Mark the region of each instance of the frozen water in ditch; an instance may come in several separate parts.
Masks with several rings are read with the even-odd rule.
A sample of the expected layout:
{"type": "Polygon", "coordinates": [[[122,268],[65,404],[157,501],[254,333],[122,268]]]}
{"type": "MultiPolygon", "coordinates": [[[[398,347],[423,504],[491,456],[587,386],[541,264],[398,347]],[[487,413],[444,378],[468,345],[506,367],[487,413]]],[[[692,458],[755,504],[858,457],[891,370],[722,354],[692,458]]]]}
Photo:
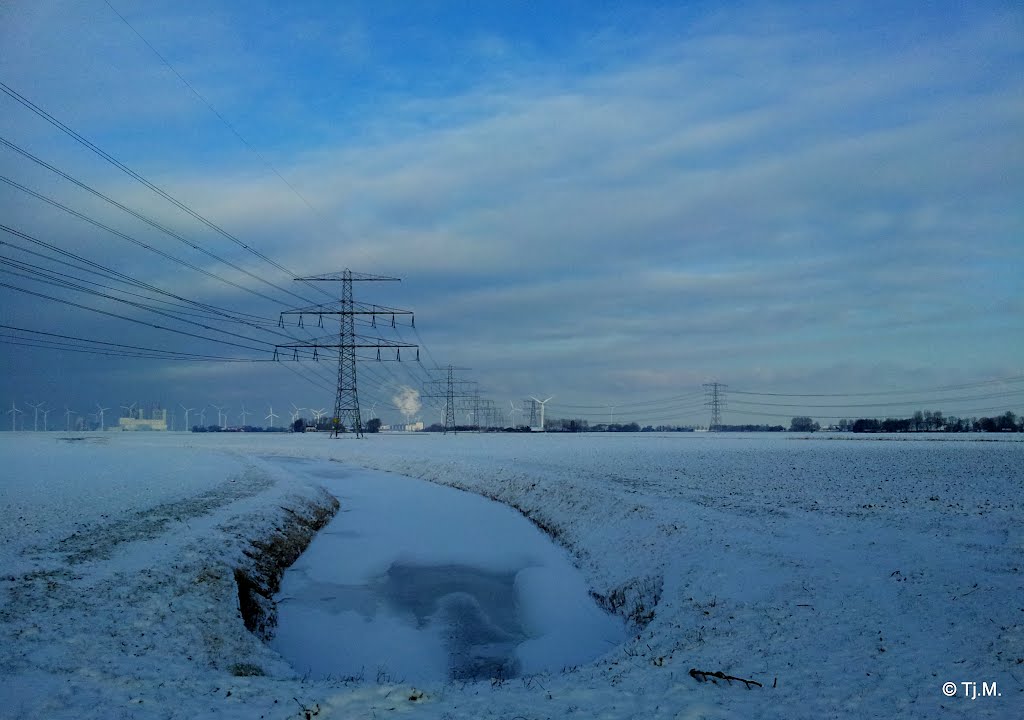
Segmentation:
{"type": "Polygon", "coordinates": [[[627,632],[623,621],[602,611],[589,596],[585,582],[565,552],[515,510],[479,496],[409,478],[321,461],[288,462],[289,471],[312,474],[342,501],[340,512],[285,574],[278,597],[278,628],[271,643],[296,669],[314,678],[383,677],[396,681],[494,678],[549,671],[589,662],[623,641],[627,632]]]}

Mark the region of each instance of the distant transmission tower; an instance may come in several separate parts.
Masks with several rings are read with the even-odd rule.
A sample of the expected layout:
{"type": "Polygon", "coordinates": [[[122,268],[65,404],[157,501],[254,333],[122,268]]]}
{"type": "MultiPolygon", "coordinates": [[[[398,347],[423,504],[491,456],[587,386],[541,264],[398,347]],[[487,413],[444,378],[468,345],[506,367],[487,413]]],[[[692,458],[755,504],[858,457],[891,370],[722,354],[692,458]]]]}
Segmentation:
{"type": "Polygon", "coordinates": [[[365,348],[376,349],[376,360],[381,361],[381,348],[396,350],[395,360],[401,361],[400,348],[417,348],[416,360],[419,360],[418,345],[359,335],[355,331],[355,319],[357,315],[370,316],[372,326],[376,327],[376,316],[391,316],[391,326],[396,327],[396,315],[412,315],[411,311],[357,302],[353,298],[353,281],[400,281],[396,278],[357,273],[345,268],[342,272],[295,279],[302,282],[327,281],[343,283],[339,310],[329,305],[320,305],[281,313],[280,327],[284,327],[284,315],[299,315],[298,325],[304,328],[304,316],[316,316],[319,327],[323,327],[323,315],[339,315],[340,329],[336,343],[329,337],[309,342],[300,342],[276,346],[274,355],[277,360],[281,349],[292,349],[293,360],[299,360],[299,349],[312,349],[312,359],[319,360],[320,349],[338,349],[338,367],[336,397],[332,422],[332,437],[339,436],[343,430],[354,432],[356,437],[363,437],[363,425],[361,420],[357,389],[356,350],[365,348]]]}
{"type": "Polygon", "coordinates": [[[456,398],[462,399],[474,396],[474,393],[466,388],[473,385],[473,381],[455,380],[454,370],[466,370],[466,368],[458,368],[448,365],[446,369],[446,377],[428,381],[427,386],[428,392],[420,396],[424,398],[441,398],[445,399],[444,416],[444,435],[451,431],[456,433],[456,407],[455,402],[456,398]]]}
{"type": "Polygon", "coordinates": [[[538,423],[538,415],[537,411],[538,405],[537,401],[532,398],[531,399],[523,401],[524,408],[526,408],[529,414],[529,427],[536,427],[538,423]]]}
{"type": "Polygon", "coordinates": [[[444,431],[446,434],[450,428],[454,433],[455,423],[455,413],[453,368],[450,364],[447,369],[447,380],[445,396],[445,408],[444,431]]]}
{"type": "Polygon", "coordinates": [[[719,429],[721,425],[721,412],[725,407],[725,389],[727,385],[716,382],[703,384],[705,391],[706,401],[704,405],[711,408],[711,422],[708,429],[712,431],[719,429]]]}

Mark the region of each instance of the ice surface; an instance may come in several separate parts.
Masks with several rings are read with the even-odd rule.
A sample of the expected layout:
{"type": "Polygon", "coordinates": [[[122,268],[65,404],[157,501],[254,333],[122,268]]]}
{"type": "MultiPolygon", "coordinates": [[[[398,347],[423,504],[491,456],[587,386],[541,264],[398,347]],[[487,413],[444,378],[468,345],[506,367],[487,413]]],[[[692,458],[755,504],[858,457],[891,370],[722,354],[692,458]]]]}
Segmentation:
{"type": "Polygon", "coordinates": [[[305,472],[322,480],[342,502],[342,510],[283,577],[280,593],[278,630],[272,644],[301,671],[315,677],[349,677],[381,672],[407,680],[484,679],[555,670],[594,659],[624,639],[624,622],[600,610],[588,594],[584,580],[563,552],[513,509],[478,496],[381,472],[353,471],[331,462],[288,466],[291,472],[305,472]]]}

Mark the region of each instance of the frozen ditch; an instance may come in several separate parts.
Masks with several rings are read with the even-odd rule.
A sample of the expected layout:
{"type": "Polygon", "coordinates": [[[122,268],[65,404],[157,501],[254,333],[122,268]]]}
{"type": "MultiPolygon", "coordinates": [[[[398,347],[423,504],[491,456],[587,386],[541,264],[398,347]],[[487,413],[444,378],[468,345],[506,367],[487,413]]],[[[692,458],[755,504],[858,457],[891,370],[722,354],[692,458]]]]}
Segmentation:
{"type": "Polygon", "coordinates": [[[515,510],[479,496],[409,478],[321,461],[288,461],[290,471],[312,474],[341,501],[341,510],[283,577],[278,596],[278,628],[270,644],[298,670],[314,678],[359,678],[398,681],[494,678],[553,671],[592,661],[624,640],[626,631],[623,621],[602,611],[590,597],[582,577],[565,552],[515,510]]]}

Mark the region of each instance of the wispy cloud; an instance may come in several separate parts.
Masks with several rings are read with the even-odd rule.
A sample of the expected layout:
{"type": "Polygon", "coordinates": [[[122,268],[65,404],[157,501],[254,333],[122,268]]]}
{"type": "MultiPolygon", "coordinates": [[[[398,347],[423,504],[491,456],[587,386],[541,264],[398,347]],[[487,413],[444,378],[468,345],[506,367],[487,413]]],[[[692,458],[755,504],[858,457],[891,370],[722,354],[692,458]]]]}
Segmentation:
{"type": "MultiPolygon", "coordinates": [[[[724,373],[758,383],[797,377],[819,378],[851,362],[849,377],[868,378],[884,357],[892,380],[930,367],[936,379],[980,362],[967,350],[991,324],[1011,328],[1024,266],[1020,190],[1024,183],[1024,97],[1019,46],[1020,12],[1001,6],[947,20],[940,12],[895,26],[892,18],[818,8],[795,12],[751,5],[745,13],[669,14],[666,29],[601,27],[556,56],[488,29],[470,28],[452,44],[452,57],[496,64],[491,74],[458,67],[459,81],[416,92],[408,64],[386,64],[396,50],[359,11],[321,24],[282,10],[284,35],[305,47],[294,56],[268,57],[245,44],[267,28],[232,27],[228,10],[201,11],[210,22],[188,42],[183,28],[196,21],[170,8],[136,18],[148,33],[166,18],[172,57],[197,54],[182,66],[318,211],[310,209],[220,126],[216,149],[199,153],[216,121],[204,118],[194,139],[183,119],[207,112],[143,64],[121,76],[102,65],[129,52],[97,33],[78,52],[24,76],[39,79],[42,101],[59,95],[61,67],[77,58],[110,83],[137,100],[108,113],[88,92],[66,98],[71,117],[94,118],[109,139],[151,126],[150,112],[176,118],[165,134],[145,135],[168,146],[149,156],[139,138],[115,140],[133,166],[151,167],[163,187],[300,274],[345,267],[403,275],[416,290],[421,331],[438,353],[479,366],[482,379],[495,388],[550,376],[580,394],[607,382],[639,392],[724,373]],[[289,85],[289,72],[311,73],[324,62],[315,92],[308,77],[289,85]]],[[[149,208],[226,255],[255,267],[245,253],[153,204],[146,194],[118,179],[107,183],[113,194],[149,208]]],[[[1004,357],[1019,356],[1021,335],[1001,338],[1004,357]]],[[[207,282],[186,281],[195,292],[213,291],[207,282]]],[[[154,263],[155,277],[175,276],[154,263]]]]}

